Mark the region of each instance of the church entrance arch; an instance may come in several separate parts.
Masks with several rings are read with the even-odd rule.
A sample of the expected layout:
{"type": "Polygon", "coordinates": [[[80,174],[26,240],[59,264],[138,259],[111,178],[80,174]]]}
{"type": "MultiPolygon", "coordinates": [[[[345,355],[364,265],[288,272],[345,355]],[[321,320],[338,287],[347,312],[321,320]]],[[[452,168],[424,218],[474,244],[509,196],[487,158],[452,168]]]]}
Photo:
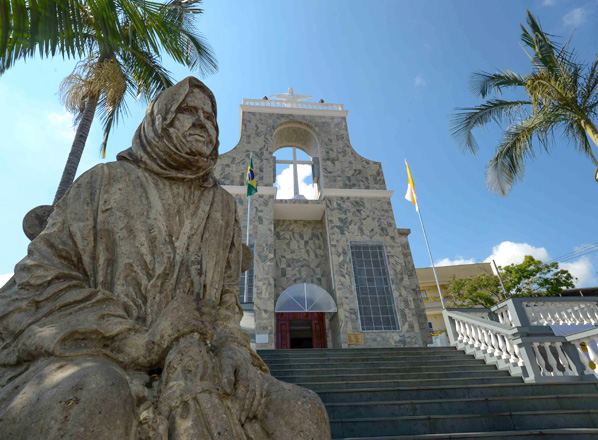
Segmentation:
{"type": "Polygon", "coordinates": [[[313,284],[302,283],[291,286],[283,292],[277,301],[275,309],[276,315],[276,349],[327,348],[325,313],[336,312],[337,308],[334,300],[326,290],[313,284]]]}

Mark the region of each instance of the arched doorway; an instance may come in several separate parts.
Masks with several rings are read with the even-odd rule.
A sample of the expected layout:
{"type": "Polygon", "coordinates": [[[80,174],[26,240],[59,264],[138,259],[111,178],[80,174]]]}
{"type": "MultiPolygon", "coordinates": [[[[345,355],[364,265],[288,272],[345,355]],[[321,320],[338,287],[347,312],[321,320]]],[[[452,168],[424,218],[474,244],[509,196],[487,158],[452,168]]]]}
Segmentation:
{"type": "Polygon", "coordinates": [[[276,349],[327,348],[325,313],[332,313],[338,311],[334,300],[326,290],[313,284],[301,283],[287,288],[281,295],[277,301],[275,309],[276,315],[276,349]]]}

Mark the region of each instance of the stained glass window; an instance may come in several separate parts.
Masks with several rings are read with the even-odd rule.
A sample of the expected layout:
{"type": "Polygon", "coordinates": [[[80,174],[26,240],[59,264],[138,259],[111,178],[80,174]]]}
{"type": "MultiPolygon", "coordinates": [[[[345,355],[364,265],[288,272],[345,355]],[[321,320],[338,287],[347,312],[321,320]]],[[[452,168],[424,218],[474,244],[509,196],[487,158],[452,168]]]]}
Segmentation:
{"type": "Polygon", "coordinates": [[[386,257],[383,243],[350,242],[353,271],[362,331],[394,331],[399,330],[399,326],[386,257]]]}

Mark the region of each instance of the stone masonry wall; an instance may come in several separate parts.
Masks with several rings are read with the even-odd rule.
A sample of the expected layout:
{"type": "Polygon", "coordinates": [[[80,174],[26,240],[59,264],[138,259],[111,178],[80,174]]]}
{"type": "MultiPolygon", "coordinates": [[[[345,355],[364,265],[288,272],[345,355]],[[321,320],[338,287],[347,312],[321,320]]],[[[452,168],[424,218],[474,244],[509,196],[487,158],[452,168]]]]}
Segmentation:
{"type": "Polygon", "coordinates": [[[277,299],[286,288],[299,283],[308,283],[317,285],[330,292],[329,279],[329,267],[327,263],[327,254],[324,239],[323,223],[319,221],[304,221],[274,220],[274,235],[275,277],[275,298],[277,299]]]}
{"type": "Polygon", "coordinates": [[[401,331],[364,331],[365,346],[422,346],[429,336],[429,332],[422,333],[423,326],[427,324],[425,312],[417,300],[418,285],[409,251],[402,243],[396,228],[390,200],[379,198],[347,198],[336,197],[327,199],[326,223],[329,239],[335,287],[334,293],[339,311],[338,317],[343,347],[347,347],[346,333],[361,333],[350,253],[350,241],[367,241],[384,243],[401,331]]]}
{"type": "Polygon", "coordinates": [[[382,189],[386,189],[385,183],[380,163],[366,159],[355,152],[350,143],[346,118],[342,117],[261,113],[244,111],[243,115],[241,139],[235,148],[230,151],[220,155],[215,171],[216,176],[224,185],[243,185],[251,151],[253,152],[254,169],[258,186],[273,186],[275,179],[273,169],[273,155],[279,146],[274,144],[274,133],[277,127],[287,122],[297,122],[306,126],[316,134],[316,146],[309,146],[313,151],[306,151],[309,155],[319,157],[321,165],[321,188],[382,189]]]}

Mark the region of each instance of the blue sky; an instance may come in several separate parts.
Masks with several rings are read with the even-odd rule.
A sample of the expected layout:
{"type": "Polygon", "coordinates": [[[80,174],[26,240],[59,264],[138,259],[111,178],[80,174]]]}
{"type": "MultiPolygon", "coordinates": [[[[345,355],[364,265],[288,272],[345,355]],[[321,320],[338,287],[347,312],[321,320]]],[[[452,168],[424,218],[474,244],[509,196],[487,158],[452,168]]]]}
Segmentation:
{"type": "MultiPolygon", "coordinates": [[[[407,180],[403,159],[409,160],[435,261],[443,263],[484,261],[492,255],[500,265],[515,261],[530,253],[547,261],[597,241],[598,185],[593,179],[594,166],[563,139],[557,138],[553,154],[540,153],[527,167],[525,179],[504,199],[489,192],[484,185],[484,168],[496,145],[500,131],[497,127],[475,133],[482,150],[475,156],[462,154],[449,135],[449,118],[455,107],[475,105],[481,102],[468,92],[467,81],[473,71],[504,68],[524,73],[529,72],[529,60],[519,45],[520,23],[524,22],[526,8],[538,16],[546,32],[566,37],[575,32],[572,42],[580,59],[590,61],[598,51],[597,1],[536,0],[498,1],[359,1],[347,0],[259,1],[206,0],[199,27],[215,49],[221,70],[204,80],[218,98],[221,152],[234,148],[239,138],[239,105],[243,99],[285,92],[291,85],[297,93],[346,105],[352,146],[363,156],[382,162],[388,188],[395,191],[392,201],[398,227],[411,228],[410,243],[416,267],[430,266],[417,214],[404,197],[407,180]]],[[[34,206],[51,203],[73,136],[71,116],[63,109],[56,94],[61,80],[71,72],[75,62],[59,59],[22,61],[0,78],[0,276],[11,273],[15,263],[25,255],[28,242],[20,229],[23,215],[34,206]]],[[[142,118],[146,103],[130,103],[131,112],[112,134],[106,160],[114,160],[116,154],[130,145],[132,135],[142,118]]],[[[598,284],[598,251],[566,262],[580,279],[579,286],[598,284]]],[[[103,160],[98,156],[102,128],[95,122],[79,169],[83,172],[103,160]]],[[[167,60],[166,64],[178,80],[190,74],[186,69],[167,60]]]]}

